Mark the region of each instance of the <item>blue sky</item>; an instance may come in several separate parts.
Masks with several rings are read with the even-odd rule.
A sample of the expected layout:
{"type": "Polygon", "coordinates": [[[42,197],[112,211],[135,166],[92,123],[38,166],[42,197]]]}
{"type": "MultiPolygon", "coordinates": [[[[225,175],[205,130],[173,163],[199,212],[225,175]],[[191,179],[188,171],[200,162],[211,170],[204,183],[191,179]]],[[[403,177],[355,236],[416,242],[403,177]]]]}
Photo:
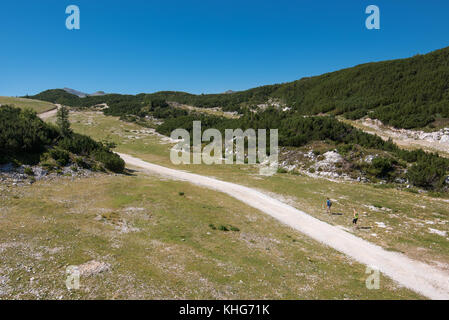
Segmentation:
{"type": "Polygon", "coordinates": [[[449,46],[449,0],[381,0],[316,1],[191,0],[186,1],[174,0],[155,1],[147,0],[110,1],[96,0],[59,0],[25,1],[1,1],[0,9],[0,95],[17,95],[34,94],[50,88],[69,87],[86,92],[101,90],[108,92],[134,93],[175,90],[197,93],[214,93],[229,90],[242,90],[261,85],[291,81],[307,76],[316,75],[367,62],[406,57],[449,46]],[[372,3],[379,6],[381,13],[381,30],[366,30],[365,25],[365,8],[372,3]],[[81,12],[81,29],[69,31],[65,26],[65,8],[72,4],[78,5],[81,12]]]}

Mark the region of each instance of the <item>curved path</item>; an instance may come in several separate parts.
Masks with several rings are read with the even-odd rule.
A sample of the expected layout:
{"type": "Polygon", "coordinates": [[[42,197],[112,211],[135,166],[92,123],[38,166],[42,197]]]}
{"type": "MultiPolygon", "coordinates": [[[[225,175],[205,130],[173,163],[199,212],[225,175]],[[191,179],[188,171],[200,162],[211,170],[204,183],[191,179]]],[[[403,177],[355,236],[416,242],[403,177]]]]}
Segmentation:
{"type": "Polygon", "coordinates": [[[449,299],[449,274],[441,270],[421,262],[413,260],[400,253],[388,251],[341,229],[330,225],[280,201],[247,187],[199,175],[172,169],[149,163],[125,154],[119,154],[127,164],[141,168],[148,172],[159,174],[174,179],[186,181],[204,187],[225,193],[273,217],[283,223],[320,242],[341,252],[361,263],[378,269],[385,275],[396,281],[400,284],[422,295],[432,299],[449,299]]]}
{"type": "Polygon", "coordinates": [[[56,104],[56,108],[53,109],[39,114],[38,115],[41,119],[45,121],[46,120],[56,115],[58,110],[61,106],[62,105],[56,104]]]}

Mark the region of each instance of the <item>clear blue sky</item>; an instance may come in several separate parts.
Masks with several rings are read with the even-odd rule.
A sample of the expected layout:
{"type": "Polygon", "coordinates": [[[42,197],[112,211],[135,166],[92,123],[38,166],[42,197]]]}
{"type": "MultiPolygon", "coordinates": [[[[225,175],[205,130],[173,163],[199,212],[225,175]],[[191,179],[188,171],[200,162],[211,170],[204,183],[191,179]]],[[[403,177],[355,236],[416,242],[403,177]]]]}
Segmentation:
{"type": "Polygon", "coordinates": [[[162,1],[140,0],[117,1],[113,0],[56,0],[28,1],[17,0],[0,2],[0,95],[17,95],[34,94],[50,88],[69,87],[86,92],[101,90],[108,92],[127,93],[153,92],[163,90],[176,90],[197,93],[214,93],[229,90],[241,90],[261,85],[291,81],[305,76],[316,75],[366,62],[406,57],[449,46],[449,0],[371,0],[323,1],[277,0],[225,0],[166,0],[162,1]],[[65,7],[71,4],[79,5],[81,13],[81,30],[70,31],[65,28],[65,7]],[[381,12],[381,30],[366,30],[365,25],[365,8],[371,4],[379,5],[381,12]]]}

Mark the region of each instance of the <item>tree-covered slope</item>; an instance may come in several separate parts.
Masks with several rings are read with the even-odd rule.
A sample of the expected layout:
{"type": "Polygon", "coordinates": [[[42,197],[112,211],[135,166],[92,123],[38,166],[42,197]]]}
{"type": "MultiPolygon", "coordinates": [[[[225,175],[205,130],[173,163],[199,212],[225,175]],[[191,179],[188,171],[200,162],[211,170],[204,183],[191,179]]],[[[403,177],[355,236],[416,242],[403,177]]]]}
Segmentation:
{"type": "MultiPolygon", "coordinates": [[[[441,157],[437,154],[427,153],[422,150],[416,150],[410,151],[401,149],[391,141],[384,141],[380,137],[366,133],[350,125],[341,122],[332,116],[303,116],[293,111],[283,112],[271,107],[258,113],[247,112],[238,119],[227,119],[220,117],[202,114],[193,114],[168,119],[156,128],[159,133],[169,136],[175,129],[183,128],[189,131],[192,140],[193,134],[193,121],[200,120],[202,133],[207,129],[214,128],[220,130],[224,136],[225,129],[264,129],[268,130],[274,128],[278,129],[279,146],[288,147],[300,147],[315,142],[322,141],[334,146],[342,153],[351,152],[356,158],[360,153],[360,149],[369,150],[376,155],[371,166],[361,169],[377,177],[384,177],[389,174],[392,181],[397,177],[405,178],[414,186],[431,190],[449,190],[449,186],[446,181],[449,173],[449,159],[441,157]],[[403,175],[390,175],[390,171],[394,171],[392,167],[399,167],[403,175]],[[378,154],[389,155],[385,158],[378,154]]],[[[360,166],[360,163],[353,162],[353,166],[360,166]]]]}
{"type": "Polygon", "coordinates": [[[411,58],[364,64],[359,66],[279,85],[265,86],[230,94],[206,95],[185,95],[178,93],[156,93],[160,97],[201,107],[208,107],[219,106],[231,109],[238,107],[267,102],[269,98],[276,98],[286,105],[303,114],[315,114],[324,113],[343,114],[347,117],[354,119],[369,115],[393,126],[404,128],[410,128],[423,127],[438,118],[449,118],[449,47],[424,55],[418,55],[411,58]]]}
{"type": "Polygon", "coordinates": [[[280,98],[300,112],[315,114],[322,112],[342,113],[351,118],[359,118],[370,112],[370,116],[397,127],[408,128],[425,126],[437,118],[449,118],[449,47],[424,55],[420,55],[407,59],[396,60],[365,64],[316,77],[300,80],[280,86],[272,95],[280,98]]]}
{"type": "Polygon", "coordinates": [[[47,90],[31,98],[74,106],[87,106],[105,102],[109,104],[122,103],[122,112],[126,112],[123,103],[134,103],[133,110],[137,105],[143,107],[151,101],[157,100],[174,101],[200,107],[221,107],[225,110],[237,110],[267,102],[271,97],[292,108],[301,114],[317,114],[321,113],[344,114],[347,118],[356,119],[367,115],[394,126],[404,128],[414,128],[426,126],[438,118],[449,118],[449,47],[423,55],[417,55],[412,58],[370,63],[288,83],[264,86],[234,93],[195,95],[182,92],[167,91],[133,96],[125,95],[110,95],[81,98],[61,90],[47,90]]]}
{"type": "MultiPolygon", "coordinates": [[[[62,121],[67,123],[62,123],[57,126],[46,123],[38,117],[36,113],[30,109],[24,110],[6,105],[0,108],[0,164],[11,162],[16,163],[36,164],[39,163],[45,164],[49,169],[57,169],[72,163],[76,163],[88,168],[121,172],[124,170],[124,161],[116,154],[111,151],[112,145],[105,143],[95,141],[89,137],[74,133],[70,129],[70,125],[68,121],[68,112],[62,121]]],[[[59,113],[57,122],[60,122],[59,113]]]]}

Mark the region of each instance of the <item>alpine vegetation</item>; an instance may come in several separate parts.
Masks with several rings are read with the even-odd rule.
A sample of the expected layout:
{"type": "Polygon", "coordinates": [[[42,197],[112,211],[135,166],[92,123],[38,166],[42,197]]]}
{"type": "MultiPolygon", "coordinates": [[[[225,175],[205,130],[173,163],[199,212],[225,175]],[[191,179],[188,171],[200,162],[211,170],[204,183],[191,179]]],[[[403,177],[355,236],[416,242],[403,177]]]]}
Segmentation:
{"type": "Polygon", "coordinates": [[[260,174],[267,175],[272,175],[276,173],[278,168],[278,129],[270,129],[270,151],[267,155],[267,144],[266,129],[257,129],[257,136],[255,129],[224,129],[225,136],[223,145],[222,133],[217,129],[213,128],[209,128],[202,133],[201,126],[201,121],[193,121],[193,138],[186,129],[179,128],[172,131],[171,139],[178,141],[171,150],[170,155],[171,162],[176,165],[181,164],[221,164],[224,162],[226,164],[252,164],[261,163],[260,174]],[[202,142],[210,142],[203,149],[202,142]],[[225,157],[223,157],[223,147],[224,149],[225,157]]]}

